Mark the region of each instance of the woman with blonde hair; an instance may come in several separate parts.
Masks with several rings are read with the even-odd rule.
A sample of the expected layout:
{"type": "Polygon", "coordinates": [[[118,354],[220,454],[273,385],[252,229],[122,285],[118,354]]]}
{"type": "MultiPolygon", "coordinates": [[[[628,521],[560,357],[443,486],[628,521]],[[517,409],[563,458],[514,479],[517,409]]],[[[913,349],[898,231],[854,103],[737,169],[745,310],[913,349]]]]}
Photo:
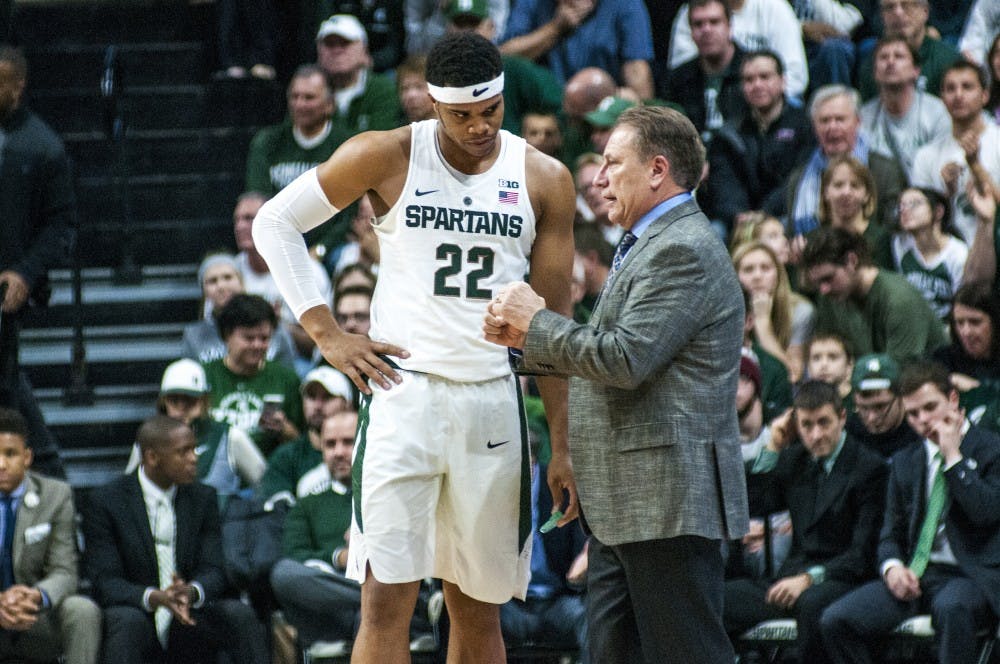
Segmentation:
{"type": "Polygon", "coordinates": [[[751,241],[736,247],[732,255],[733,264],[741,284],[750,293],[754,320],[754,336],[763,349],[783,362],[788,369],[790,381],[795,382],[802,376],[804,362],[803,349],[812,332],[815,316],[814,307],[802,296],[792,291],[785,271],[775,252],[767,245],[759,241],[751,241]]]}
{"type": "Polygon", "coordinates": [[[768,245],[775,253],[781,264],[787,264],[789,260],[790,243],[785,233],[784,225],[778,218],[761,211],[753,211],[745,214],[740,222],[733,231],[730,247],[730,253],[742,244],[756,240],[768,245]]]}

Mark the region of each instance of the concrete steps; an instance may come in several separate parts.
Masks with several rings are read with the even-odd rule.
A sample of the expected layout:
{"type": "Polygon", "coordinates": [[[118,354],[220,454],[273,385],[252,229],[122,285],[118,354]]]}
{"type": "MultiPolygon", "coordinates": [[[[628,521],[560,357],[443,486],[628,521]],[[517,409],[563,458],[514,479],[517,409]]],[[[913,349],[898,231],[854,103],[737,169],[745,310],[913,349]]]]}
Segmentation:
{"type": "Polygon", "coordinates": [[[78,202],[77,263],[83,268],[81,302],[74,304],[71,271],[53,270],[51,305],[25,315],[21,359],[47,421],[61,444],[72,483],[92,487],[120,470],[139,423],[153,412],[159,380],[165,366],[179,356],[182,327],[201,315],[195,268],[206,252],[233,248],[231,208],[243,185],[247,147],[257,128],[277,121],[284,115],[284,95],[279,82],[215,80],[215,4],[179,0],[84,0],[72,3],[18,3],[15,18],[15,39],[24,46],[29,65],[27,104],[63,137],[73,164],[78,202]],[[115,77],[106,78],[109,51],[114,51],[115,77]]]}

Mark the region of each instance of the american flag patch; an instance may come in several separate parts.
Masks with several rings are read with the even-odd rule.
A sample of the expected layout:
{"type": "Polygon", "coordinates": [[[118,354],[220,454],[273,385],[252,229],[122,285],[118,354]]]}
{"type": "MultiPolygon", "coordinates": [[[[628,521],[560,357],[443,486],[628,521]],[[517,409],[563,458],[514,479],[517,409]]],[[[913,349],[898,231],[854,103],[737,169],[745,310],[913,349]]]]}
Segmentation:
{"type": "Polygon", "coordinates": [[[499,191],[498,195],[498,199],[499,203],[504,204],[518,204],[518,192],[508,191],[499,191]]]}

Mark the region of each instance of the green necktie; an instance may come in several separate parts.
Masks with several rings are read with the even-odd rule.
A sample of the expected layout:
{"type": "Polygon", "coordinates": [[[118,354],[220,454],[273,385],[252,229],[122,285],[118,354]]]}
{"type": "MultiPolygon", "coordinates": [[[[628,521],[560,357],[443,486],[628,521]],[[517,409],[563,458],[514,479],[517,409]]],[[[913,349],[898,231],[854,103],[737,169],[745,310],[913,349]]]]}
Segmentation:
{"type": "Polygon", "coordinates": [[[911,571],[919,578],[926,569],[937,532],[939,520],[945,504],[947,495],[946,483],[942,471],[943,462],[940,453],[935,453],[934,458],[939,461],[938,469],[936,473],[927,506],[925,518],[922,525],[917,544],[910,567],[911,571]]]}

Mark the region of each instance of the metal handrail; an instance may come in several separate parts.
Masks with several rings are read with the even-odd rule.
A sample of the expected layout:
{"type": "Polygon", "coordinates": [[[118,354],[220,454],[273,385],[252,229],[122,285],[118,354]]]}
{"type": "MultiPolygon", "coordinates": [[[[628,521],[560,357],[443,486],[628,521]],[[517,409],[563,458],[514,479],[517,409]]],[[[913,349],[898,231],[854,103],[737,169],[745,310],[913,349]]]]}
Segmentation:
{"type": "Polygon", "coordinates": [[[117,46],[111,44],[105,51],[104,65],[100,83],[100,90],[104,103],[105,131],[115,150],[114,180],[119,199],[122,252],[115,274],[115,282],[123,284],[134,284],[142,281],[142,272],[134,257],[134,243],[132,230],[131,191],[128,181],[128,134],[124,111],[121,52],[117,46]]]}

